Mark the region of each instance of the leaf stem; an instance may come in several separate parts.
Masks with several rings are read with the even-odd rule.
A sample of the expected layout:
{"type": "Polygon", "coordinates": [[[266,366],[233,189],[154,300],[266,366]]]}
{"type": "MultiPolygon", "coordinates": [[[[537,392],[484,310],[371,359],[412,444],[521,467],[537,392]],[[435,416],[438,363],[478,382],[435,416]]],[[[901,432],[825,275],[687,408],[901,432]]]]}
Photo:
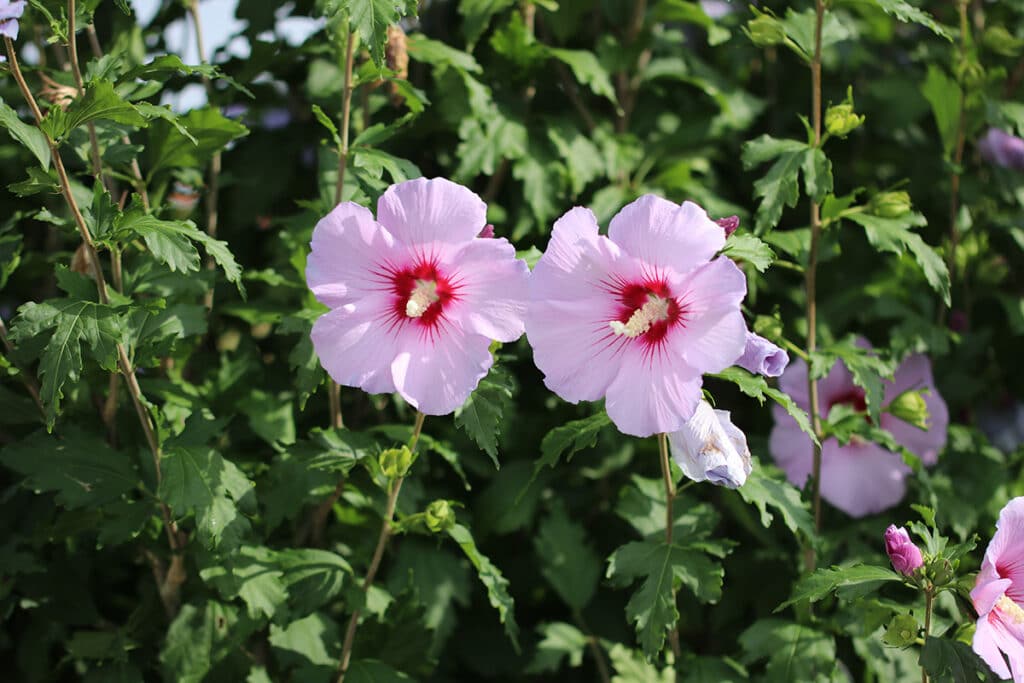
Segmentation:
{"type": "MultiPolygon", "coordinates": [[[[389,539],[391,535],[393,519],[399,494],[404,478],[400,477],[392,481],[389,486],[386,509],[376,547],[363,582],[362,588],[364,595],[368,593],[373,584],[389,539]]],[[[342,652],[339,662],[336,683],[343,683],[348,670],[351,658],[353,645],[361,610],[357,608],[353,613],[349,621],[345,635],[342,652]]],[[[411,438],[408,447],[410,451],[415,452],[425,419],[424,413],[417,412],[411,438]]]]}
{"type": "MultiPolygon", "coordinates": [[[[931,621],[933,609],[934,591],[932,587],[925,588],[925,611],[924,640],[926,642],[930,634],[931,621]]],[[[929,678],[927,672],[922,663],[922,683],[929,683],[929,678]]]]}
{"type": "MultiPolygon", "coordinates": [[[[672,478],[667,437],[666,433],[659,433],[657,437],[658,441],[660,461],[666,497],[666,512],[665,541],[667,546],[671,546],[673,542],[674,511],[673,507],[674,499],[677,493],[675,485],[672,478]]],[[[681,650],[677,625],[673,624],[669,637],[670,646],[676,661],[681,657],[681,650]]],[[[673,603],[675,600],[675,594],[673,590],[673,603]]]]}
{"type": "MultiPolygon", "coordinates": [[[[217,236],[219,217],[219,178],[222,167],[222,153],[218,150],[212,157],[208,174],[207,189],[205,202],[206,212],[206,231],[212,238],[217,236]]],[[[194,25],[200,62],[204,64],[209,64],[206,52],[199,9],[199,0],[192,0],[189,4],[189,11],[194,25]]],[[[214,91],[212,81],[203,73],[202,80],[207,96],[208,105],[213,107],[214,91]]],[[[214,294],[212,285],[204,297],[204,303],[208,311],[212,309],[214,294]]],[[[213,257],[207,254],[205,264],[206,270],[214,270],[216,266],[213,257]]]]}
{"type": "Polygon", "coordinates": [[[573,609],[573,617],[577,625],[583,632],[586,636],[587,644],[596,663],[598,673],[602,683],[610,683],[610,672],[603,653],[599,644],[599,640],[594,634],[585,620],[581,611],[577,609],[573,609]]]}
{"type": "MultiPolygon", "coordinates": [[[[816,277],[819,245],[822,230],[820,206],[812,197],[810,204],[810,219],[811,237],[807,267],[805,274],[807,332],[807,355],[812,355],[816,351],[817,337],[816,277]]],[[[812,428],[819,441],[813,445],[812,478],[812,498],[816,533],[820,532],[822,524],[821,513],[821,423],[818,386],[808,367],[808,381],[809,409],[812,428]]],[[[815,149],[821,146],[822,139],[822,79],[821,75],[822,31],[825,8],[823,0],[815,0],[815,15],[814,53],[811,63],[812,91],[812,117],[815,149]]],[[[805,564],[808,572],[814,571],[817,559],[814,547],[805,549],[805,564]]]]}
{"type": "MultiPolygon", "coordinates": [[[[47,135],[52,161],[57,171],[63,195],[85,246],[96,284],[100,303],[109,304],[107,285],[98,254],[87,225],[70,188],[70,182],[56,142],[47,135]]],[[[118,367],[125,380],[143,432],[153,458],[158,487],[161,480],[161,455],[160,446],[130,359],[123,344],[119,341],[116,345],[118,367]]],[[[11,72],[25,100],[41,128],[43,116],[21,72],[16,50],[10,38],[3,37],[11,72]]],[[[166,504],[161,502],[160,507],[171,550],[176,556],[183,544],[166,504]]],[[[177,600],[170,604],[166,599],[164,605],[173,604],[176,612],[177,600]]],[[[184,569],[180,569],[181,579],[178,584],[183,580],[184,569]]]]}

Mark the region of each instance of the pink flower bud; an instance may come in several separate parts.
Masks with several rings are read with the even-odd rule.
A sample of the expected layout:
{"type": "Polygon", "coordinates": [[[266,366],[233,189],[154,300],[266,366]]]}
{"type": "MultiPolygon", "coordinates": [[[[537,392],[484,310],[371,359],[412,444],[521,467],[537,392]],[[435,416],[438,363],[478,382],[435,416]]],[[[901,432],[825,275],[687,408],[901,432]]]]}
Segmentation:
{"type": "Polygon", "coordinates": [[[923,565],[923,559],[921,551],[911,540],[905,528],[890,525],[885,532],[886,551],[895,570],[906,576],[910,576],[923,565]]]}
{"type": "Polygon", "coordinates": [[[477,236],[479,238],[494,238],[495,236],[494,228],[493,224],[487,224],[480,232],[477,236]]]}
{"type": "Polygon", "coordinates": [[[739,217],[734,215],[729,217],[719,219],[715,221],[725,232],[726,237],[730,236],[734,232],[735,232],[739,225],[739,217]]]}

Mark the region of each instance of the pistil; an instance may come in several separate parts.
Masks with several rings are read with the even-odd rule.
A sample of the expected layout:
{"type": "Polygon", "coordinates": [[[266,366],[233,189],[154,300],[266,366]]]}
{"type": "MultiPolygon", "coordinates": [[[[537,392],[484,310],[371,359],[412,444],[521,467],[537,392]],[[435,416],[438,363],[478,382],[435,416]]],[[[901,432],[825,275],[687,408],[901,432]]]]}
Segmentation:
{"type": "Polygon", "coordinates": [[[610,321],[609,326],[616,335],[634,338],[641,336],[649,330],[653,324],[667,319],[669,314],[669,300],[653,294],[648,294],[647,300],[642,307],[634,311],[626,323],[616,320],[610,321]]]}
{"type": "Polygon", "coordinates": [[[439,301],[440,298],[437,292],[437,283],[432,280],[417,280],[414,288],[406,304],[405,311],[406,315],[411,318],[418,318],[424,315],[431,305],[439,301]]]}

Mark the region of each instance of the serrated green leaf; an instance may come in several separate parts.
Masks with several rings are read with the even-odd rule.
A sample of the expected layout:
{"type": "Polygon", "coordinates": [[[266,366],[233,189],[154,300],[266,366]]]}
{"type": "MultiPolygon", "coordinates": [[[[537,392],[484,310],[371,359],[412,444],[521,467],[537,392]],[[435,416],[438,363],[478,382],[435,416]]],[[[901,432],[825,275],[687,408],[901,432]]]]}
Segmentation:
{"type": "Polygon", "coordinates": [[[801,499],[800,492],[788,482],[784,474],[778,469],[756,461],[746,483],[737,490],[744,500],[758,508],[762,525],[766,528],[770,526],[774,518],[768,507],[772,507],[780,513],[785,524],[794,534],[802,534],[804,538],[815,538],[815,529],[813,519],[808,504],[801,499]]]}
{"type": "Polygon", "coordinates": [[[460,524],[455,524],[448,532],[449,536],[459,545],[476,570],[478,577],[486,588],[490,604],[497,610],[500,621],[504,625],[506,634],[517,651],[519,650],[518,637],[518,626],[515,620],[514,601],[508,591],[509,582],[487,557],[480,552],[469,530],[460,524]]]}
{"type": "Polygon", "coordinates": [[[558,671],[563,665],[563,661],[568,660],[569,668],[577,668],[581,666],[588,640],[587,636],[575,626],[562,622],[552,622],[539,625],[537,631],[543,637],[537,645],[535,655],[524,672],[535,674],[558,671]]]}
{"type": "Polygon", "coordinates": [[[105,80],[98,80],[86,84],[84,96],[74,100],[68,107],[65,115],[62,119],[60,128],[52,133],[54,138],[62,138],[71,131],[89,122],[99,120],[107,120],[131,126],[142,127],[147,126],[147,119],[129,102],[123,99],[116,91],[112,83],[105,80]]]}
{"type": "Polygon", "coordinates": [[[745,652],[743,659],[745,664],[767,659],[768,663],[764,679],[765,683],[789,683],[795,681],[838,681],[843,679],[836,676],[839,672],[833,637],[807,626],[780,619],[760,619],[740,635],[739,640],[745,652]]]}
{"type": "Polygon", "coordinates": [[[766,398],[770,398],[784,408],[790,416],[794,418],[802,430],[816,443],[818,441],[806,412],[801,409],[792,398],[777,388],[769,387],[764,377],[752,374],[743,369],[734,366],[711,376],[731,382],[737,386],[744,394],[756,399],[763,405],[766,398]]]}
{"type": "Polygon", "coordinates": [[[600,561],[596,553],[588,542],[582,525],[572,521],[561,507],[557,507],[550,515],[541,522],[534,540],[534,548],[537,555],[543,562],[541,572],[564,602],[574,610],[584,610],[595,592],[601,573],[600,561]]]}
{"type": "Polygon", "coordinates": [[[981,681],[995,683],[1001,679],[994,674],[985,662],[966,643],[941,637],[930,636],[926,639],[920,655],[920,664],[928,672],[930,679],[936,683],[977,683],[981,681]]]}
{"type": "Polygon", "coordinates": [[[937,35],[949,41],[953,41],[953,34],[947,29],[936,22],[928,13],[904,0],[869,0],[889,15],[893,16],[902,22],[919,24],[927,28],[937,35]]]}
{"type": "Polygon", "coordinates": [[[618,106],[617,98],[608,72],[598,60],[594,53],[584,50],[575,50],[556,48],[549,48],[547,51],[550,56],[568,65],[577,81],[586,86],[597,96],[606,98],[614,105],[618,106]]]}
{"type": "MultiPolygon", "coordinates": [[[[348,9],[352,32],[357,32],[368,50],[375,64],[383,68],[385,60],[385,46],[387,42],[387,29],[389,25],[398,23],[399,19],[409,12],[409,3],[392,0],[346,0],[343,4],[348,9]]],[[[411,6],[415,11],[415,3],[411,6]]]]}
{"type": "Polygon", "coordinates": [[[747,262],[754,266],[758,271],[763,273],[775,261],[775,255],[770,246],[750,233],[733,233],[728,239],[722,253],[734,260],[747,262]]]}
{"type": "Polygon", "coordinates": [[[498,457],[498,438],[504,413],[511,405],[513,382],[507,371],[498,366],[493,366],[487,376],[483,379],[464,404],[455,414],[455,424],[469,435],[491,458],[496,468],[500,468],[498,457]]]}
{"type": "Polygon", "coordinates": [[[960,104],[962,96],[962,91],[959,84],[938,66],[931,64],[928,68],[927,75],[921,87],[922,93],[931,106],[943,146],[945,157],[949,157],[956,143],[960,117],[960,104]]]}
{"type": "Polygon", "coordinates": [[[790,598],[775,609],[776,613],[789,606],[807,601],[816,602],[826,597],[835,591],[845,588],[860,587],[870,589],[882,583],[903,580],[901,576],[888,568],[861,564],[842,567],[836,566],[826,569],[820,569],[800,580],[796,585],[790,598]]]}
{"type": "Polygon", "coordinates": [[[20,143],[36,157],[44,171],[49,171],[51,156],[49,144],[45,134],[36,127],[23,122],[19,118],[16,111],[0,100],[0,124],[5,128],[13,139],[20,143]]]}

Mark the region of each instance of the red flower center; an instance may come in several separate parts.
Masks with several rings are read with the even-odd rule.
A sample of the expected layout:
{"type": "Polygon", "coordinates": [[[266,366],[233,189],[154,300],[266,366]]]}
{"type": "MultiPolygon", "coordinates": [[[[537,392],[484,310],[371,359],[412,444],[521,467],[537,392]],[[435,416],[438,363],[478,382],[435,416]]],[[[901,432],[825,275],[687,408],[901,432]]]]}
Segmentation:
{"type": "Polygon", "coordinates": [[[616,335],[640,339],[646,347],[658,346],[664,339],[671,327],[684,321],[685,310],[681,308],[664,281],[646,281],[642,283],[627,284],[620,289],[617,297],[620,305],[616,319],[610,322],[610,326],[616,335]]]}
{"type": "Polygon", "coordinates": [[[442,318],[446,304],[456,298],[458,287],[439,271],[435,262],[421,262],[412,266],[391,272],[391,289],[395,296],[393,316],[400,321],[415,322],[424,327],[434,328],[442,318]]]}
{"type": "Polygon", "coordinates": [[[832,398],[828,404],[828,410],[837,405],[852,405],[856,411],[865,412],[867,408],[865,391],[859,387],[852,387],[845,393],[832,398]]]}

